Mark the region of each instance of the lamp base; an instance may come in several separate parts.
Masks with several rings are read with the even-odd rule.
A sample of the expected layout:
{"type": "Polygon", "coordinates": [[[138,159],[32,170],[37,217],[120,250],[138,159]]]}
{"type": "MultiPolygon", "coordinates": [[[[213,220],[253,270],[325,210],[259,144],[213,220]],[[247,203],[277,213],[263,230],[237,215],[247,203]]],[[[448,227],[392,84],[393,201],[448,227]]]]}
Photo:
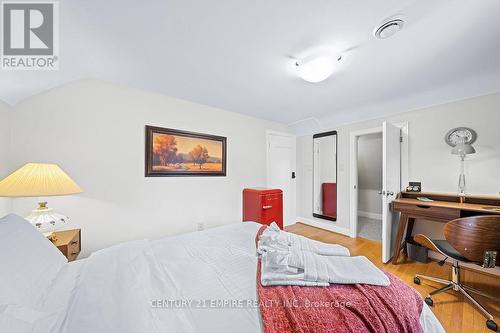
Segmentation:
{"type": "Polygon", "coordinates": [[[459,176],[458,190],[460,195],[465,195],[466,193],[466,187],[465,174],[461,173],[459,176]]]}
{"type": "Polygon", "coordinates": [[[43,235],[48,239],[53,242],[57,241],[57,239],[56,235],[53,231],[51,232],[44,232],[43,235]]]}
{"type": "Polygon", "coordinates": [[[39,207],[32,212],[26,219],[41,232],[48,235],[50,237],[55,230],[59,229],[66,224],[69,220],[67,216],[54,212],[52,208],[47,208],[47,202],[39,202],[39,207]]]}

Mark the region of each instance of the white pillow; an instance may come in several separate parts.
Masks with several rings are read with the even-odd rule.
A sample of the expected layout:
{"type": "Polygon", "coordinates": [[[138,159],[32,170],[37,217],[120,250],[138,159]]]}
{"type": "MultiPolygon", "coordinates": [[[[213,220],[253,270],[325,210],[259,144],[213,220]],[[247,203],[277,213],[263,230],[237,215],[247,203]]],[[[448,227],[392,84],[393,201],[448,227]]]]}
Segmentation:
{"type": "Polygon", "coordinates": [[[28,306],[39,302],[41,297],[55,279],[59,271],[68,262],[62,254],[48,239],[26,220],[14,214],[10,214],[0,219],[0,304],[20,304],[28,306]]]}

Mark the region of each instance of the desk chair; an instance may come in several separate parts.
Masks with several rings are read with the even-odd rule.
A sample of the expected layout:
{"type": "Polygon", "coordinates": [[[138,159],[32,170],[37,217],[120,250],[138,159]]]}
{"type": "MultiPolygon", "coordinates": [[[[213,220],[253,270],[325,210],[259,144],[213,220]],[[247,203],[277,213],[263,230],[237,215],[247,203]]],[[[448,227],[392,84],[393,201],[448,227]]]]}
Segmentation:
{"type": "Polygon", "coordinates": [[[445,240],[432,240],[422,234],[418,234],[414,236],[414,240],[421,245],[446,257],[439,265],[443,265],[448,258],[453,260],[451,281],[417,274],[414,278],[414,283],[420,284],[420,279],[430,280],[444,285],[444,286],[432,292],[424,299],[429,306],[433,305],[432,297],[438,294],[451,289],[460,292],[474,304],[488,319],[486,323],[487,327],[493,331],[497,331],[498,327],[494,320],[493,316],[470,294],[473,293],[490,298],[498,302],[500,299],[493,297],[475,289],[465,285],[460,282],[460,272],[459,261],[463,261],[482,262],[485,250],[496,250],[500,254],[500,216],[476,216],[472,217],[462,218],[447,222],[444,229],[445,240]]]}

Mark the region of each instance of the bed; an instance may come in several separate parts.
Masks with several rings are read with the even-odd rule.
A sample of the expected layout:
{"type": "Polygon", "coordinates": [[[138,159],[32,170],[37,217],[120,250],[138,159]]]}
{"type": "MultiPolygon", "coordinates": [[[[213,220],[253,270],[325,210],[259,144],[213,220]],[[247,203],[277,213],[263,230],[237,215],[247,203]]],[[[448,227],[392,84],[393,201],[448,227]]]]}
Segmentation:
{"type": "MultiPolygon", "coordinates": [[[[14,215],[10,215],[0,220],[0,332],[225,332],[254,333],[263,331],[257,299],[255,237],[260,225],[256,223],[236,223],[203,231],[150,241],[141,240],[124,243],[95,252],[87,258],[68,263],[53,245],[23,219],[14,215]]],[[[443,328],[425,303],[419,320],[425,332],[444,332],[443,328]]]]}

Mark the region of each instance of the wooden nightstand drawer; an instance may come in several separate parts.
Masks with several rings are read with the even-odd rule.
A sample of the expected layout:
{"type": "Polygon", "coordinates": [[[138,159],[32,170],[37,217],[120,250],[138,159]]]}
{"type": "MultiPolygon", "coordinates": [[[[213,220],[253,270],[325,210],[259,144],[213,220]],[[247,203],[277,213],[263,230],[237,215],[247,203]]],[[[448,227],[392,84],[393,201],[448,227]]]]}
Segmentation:
{"type": "Polygon", "coordinates": [[[77,257],[81,251],[81,229],[75,229],[73,230],[67,230],[55,232],[56,240],[53,241],[54,245],[59,249],[68,260],[68,262],[74,261],[77,257]]]}
{"type": "Polygon", "coordinates": [[[68,244],[68,253],[72,254],[79,253],[81,251],[80,246],[79,238],[74,240],[70,242],[72,243],[68,244]]]}

